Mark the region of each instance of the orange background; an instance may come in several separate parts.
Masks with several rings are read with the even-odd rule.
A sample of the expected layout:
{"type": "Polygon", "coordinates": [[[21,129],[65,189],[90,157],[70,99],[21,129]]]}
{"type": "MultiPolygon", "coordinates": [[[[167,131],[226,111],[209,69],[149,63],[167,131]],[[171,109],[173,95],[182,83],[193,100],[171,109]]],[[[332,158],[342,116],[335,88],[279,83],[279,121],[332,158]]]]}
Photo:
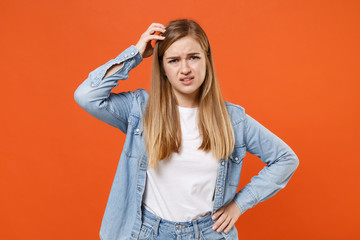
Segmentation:
{"type": "MultiPolygon", "coordinates": [[[[236,224],[240,239],[360,239],[359,216],[359,135],[360,25],[360,1],[273,0],[211,1],[206,0],[156,1],[58,1],[18,1],[2,0],[0,4],[1,88],[0,191],[0,239],[56,240],[73,239],[97,240],[102,217],[125,137],[120,131],[92,117],[77,105],[73,97],[75,89],[87,78],[90,71],[112,59],[137,40],[152,22],[166,23],[177,18],[190,18],[199,22],[208,34],[214,54],[216,68],[225,100],[241,105],[253,117],[289,144],[299,157],[300,165],[287,186],[272,198],[255,206],[240,217],[236,224]]],[[[145,59],[114,91],[134,90],[140,87],[150,89],[151,59],[145,59]]],[[[242,187],[265,165],[257,158],[247,153],[240,183],[242,187]]]]}

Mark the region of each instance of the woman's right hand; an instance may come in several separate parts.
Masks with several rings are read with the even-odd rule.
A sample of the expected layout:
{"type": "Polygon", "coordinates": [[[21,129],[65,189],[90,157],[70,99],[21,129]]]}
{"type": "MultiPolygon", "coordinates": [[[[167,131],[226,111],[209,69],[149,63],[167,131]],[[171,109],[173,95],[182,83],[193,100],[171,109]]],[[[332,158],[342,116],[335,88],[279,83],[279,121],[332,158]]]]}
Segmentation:
{"type": "Polygon", "coordinates": [[[153,40],[162,40],[166,37],[154,34],[157,32],[161,32],[164,33],[165,31],[165,26],[159,23],[152,23],[149,27],[141,36],[139,40],[136,45],[136,46],[143,58],[147,58],[153,54],[153,48],[151,44],[152,39],[153,40]]]}

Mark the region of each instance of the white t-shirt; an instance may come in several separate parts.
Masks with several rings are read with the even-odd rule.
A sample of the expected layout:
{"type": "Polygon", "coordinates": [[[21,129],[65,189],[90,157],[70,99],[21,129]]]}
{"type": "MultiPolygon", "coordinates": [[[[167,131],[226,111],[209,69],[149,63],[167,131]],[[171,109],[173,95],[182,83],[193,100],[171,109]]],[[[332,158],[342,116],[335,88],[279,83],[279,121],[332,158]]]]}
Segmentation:
{"type": "Polygon", "coordinates": [[[213,198],[216,182],[218,166],[218,162],[210,151],[207,153],[198,149],[202,142],[197,123],[198,115],[198,108],[186,108],[177,106],[179,111],[182,136],[182,145],[179,153],[174,153],[169,157],[158,162],[157,169],[147,168],[147,177],[145,190],[143,200],[144,207],[154,214],[164,219],[172,221],[190,221],[204,216],[208,213],[212,211],[214,201],[213,198]]]}

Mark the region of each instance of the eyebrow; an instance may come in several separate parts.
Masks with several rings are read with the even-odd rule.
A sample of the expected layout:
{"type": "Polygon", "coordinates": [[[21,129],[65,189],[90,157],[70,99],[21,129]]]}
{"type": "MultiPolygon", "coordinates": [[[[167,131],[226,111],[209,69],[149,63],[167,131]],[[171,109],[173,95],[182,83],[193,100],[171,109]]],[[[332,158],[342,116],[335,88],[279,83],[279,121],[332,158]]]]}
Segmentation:
{"type": "MultiPolygon", "coordinates": [[[[188,53],[187,56],[197,55],[201,55],[200,54],[199,52],[191,52],[193,53],[188,53]]],[[[165,58],[167,59],[175,59],[180,57],[178,56],[172,56],[170,57],[165,58]]]]}

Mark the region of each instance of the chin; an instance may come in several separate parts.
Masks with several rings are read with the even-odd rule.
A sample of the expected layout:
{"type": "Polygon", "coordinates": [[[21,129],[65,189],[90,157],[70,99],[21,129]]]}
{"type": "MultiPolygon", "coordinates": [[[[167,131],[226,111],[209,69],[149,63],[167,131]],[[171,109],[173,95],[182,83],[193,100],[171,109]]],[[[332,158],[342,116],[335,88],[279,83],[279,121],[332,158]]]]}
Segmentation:
{"type": "Polygon", "coordinates": [[[195,93],[196,91],[197,90],[199,89],[188,89],[187,91],[178,91],[182,94],[190,95],[195,93]]]}

